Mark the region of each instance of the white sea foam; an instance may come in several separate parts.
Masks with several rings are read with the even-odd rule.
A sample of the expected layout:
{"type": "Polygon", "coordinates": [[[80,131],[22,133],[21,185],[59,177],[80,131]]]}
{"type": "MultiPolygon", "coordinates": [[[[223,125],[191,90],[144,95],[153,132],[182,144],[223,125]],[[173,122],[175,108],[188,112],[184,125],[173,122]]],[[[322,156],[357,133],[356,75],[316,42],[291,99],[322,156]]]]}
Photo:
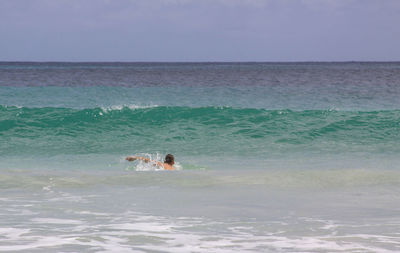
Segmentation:
{"type": "MultiPolygon", "coordinates": [[[[0,228],[0,237],[5,238],[0,246],[0,251],[11,251],[33,249],[43,249],[68,245],[82,251],[95,248],[97,252],[132,252],[155,251],[184,252],[257,252],[264,251],[295,252],[326,251],[349,252],[396,252],[395,248],[400,242],[400,237],[394,236],[371,234],[351,234],[338,236],[331,232],[345,229],[346,225],[327,220],[307,218],[299,218],[298,221],[304,221],[303,227],[312,226],[323,231],[313,236],[309,235],[290,235],[290,222],[278,222],[272,221],[264,226],[273,228],[269,232],[260,230],[260,222],[239,222],[215,221],[199,217],[180,217],[176,218],[141,214],[136,212],[127,211],[117,216],[108,216],[108,220],[103,220],[99,224],[95,218],[85,225],[79,220],[52,218],[32,218],[30,224],[25,224],[30,228],[0,228]],[[73,226],[68,230],[61,230],[56,225],[66,225],[73,226]],[[53,232],[51,236],[41,234],[44,228],[53,232]],[[379,247],[380,243],[393,246],[386,248],[379,247]],[[376,244],[371,244],[371,240],[377,242],[376,244]]],[[[91,211],[82,211],[76,213],[97,216],[98,214],[91,211]]]]}
{"type": "MultiPolygon", "coordinates": [[[[148,153],[140,153],[134,155],[148,158],[154,162],[147,163],[140,160],[137,160],[132,163],[127,167],[125,169],[129,171],[129,170],[144,171],[164,171],[163,167],[157,165],[157,163],[163,163],[163,162],[165,155],[160,153],[156,153],[152,154],[148,153]]],[[[176,170],[182,170],[182,166],[179,162],[175,162],[174,166],[176,170]]],[[[126,163],[125,156],[120,158],[120,163],[126,163]]]]}
{"type": "Polygon", "coordinates": [[[6,108],[11,108],[15,107],[15,108],[19,109],[23,108],[23,106],[17,105],[1,105],[4,106],[6,108]]]}
{"type": "MultiPolygon", "coordinates": [[[[72,202],[77,202],[84,203],[89,201],[84,197],[89,197],[87,196],[81,196],[73,195],[63,192],[57,192],[55,197],[50,198],[46,201],[63,202],[67,201],[72,202]]],[[[54,191],[50,191],[50,193],[55,193],[54,191]]]]}
{"type": "Polygon", "coordinates": [[[25,237],[21,239],[25,239],[32,240],[35,242],[22,244],[15,243],[7,245],[0,245],[0,251],[6,251],[4,252],[23,250],[31,250],[37,248],[45,248],[58,246],[75,243],[75,238],[62,238],[54,236],[50,236],[46,237],[34,236],[36,237],[25,237]]]}
{"type": "Polygon", "coordinates": [[[84,222],[77,220],[65,219],[47,218],[34,218],[30,220],[35,223],[52,224],[67,224],[74,225],[81,224],[84,222]]]}
{"type": "Polygon", "coordinates": [[[0,228],[0,237],[4,237],[9,240],[15,240],[19,239],[22,235],[30,232],[30,229],[24,229],[7,227],[4,227],[0,228]]]}
{"type": "MultiPolygon", "coordinates": [[[[115,176],[115,171],[96,171],[95,176],[89,177],[89,171],[83,178],[88,181],[71,180],[77,175],[82,176],[83,171],[79,171],[70,178],[64,173],[44,176],[40,173],[40,186],[49,184],[49,177],[53,185],[53,192],[44,191],[39,187],[30,192],[24,188],[7,192],[7,197],[0,200],[0,251],[8,252],[22,250],[38,251],[111,252],[142,252],[157,251],[166,252],[309,252],[398,252],[400,243],[399,218],[394,211],[398,209],[398,195],[395,187],[390,187],[387,194],[383,188],[368,189],[370,192],[364,192],[365,188],[335,188],[316,194],[312,191],[275,191],[266,197],[266,188],[247,184],[221,184],[219,178],[223,175],[223,180],[234,181],[247,175],[239,173],[232,179],[233,171],[229,172],[230,177],[225,178],[226,173],[219,174],[214,172],[193,174],[189,171],[178,173],[135,173],[123,172],[115,176]],[[209,181],[212,177],[217,183],[211,187],[181,187],[177,182],[187,185],[192,185],[201,181],[209,181]],[[340,201],[332,212],[330,203],[340,201]],[[59,184],[68,181],[74,184],[59,184]]],[[[263,175],[259,173],[244,181],[251,181],[263,175]]],[[[276,177],[273,173],[268,179],[276,177]]],[[[291,176],[285,172],[283,176],[291,176]]]]}
{"type": "Polygon", "coordinates": [[[144,232],[150,231],[154,233],[160,232],[165,233],[172,231],[172,229],[171,224],[165,224],[154,222],[134,222],[136,223],[132,223],[114,224],[107,226],[114,229],[123,230],[145,231],[144,232]]]}
{"type": "Polygon", "coordinates": [[[106,216],[111,214],[107,213],[95,212],[87,211],[80,211],[76,212],[73,213],[77,214],[90,215],[102,216],[106,216]]]}
{"type": "MultiPolygon", "coordinates": [[[[114,106],[102,107],[101,108],[103,112],[103,113],[107,113],[111,111],[118,111],[122,110],[126,108],[128,108],[132,110],[141,109],[154,108],[159,106],[157,105],[112,105],[114,106]]],[[[101,115],[103,115],[102,113],[101,115]]]]}

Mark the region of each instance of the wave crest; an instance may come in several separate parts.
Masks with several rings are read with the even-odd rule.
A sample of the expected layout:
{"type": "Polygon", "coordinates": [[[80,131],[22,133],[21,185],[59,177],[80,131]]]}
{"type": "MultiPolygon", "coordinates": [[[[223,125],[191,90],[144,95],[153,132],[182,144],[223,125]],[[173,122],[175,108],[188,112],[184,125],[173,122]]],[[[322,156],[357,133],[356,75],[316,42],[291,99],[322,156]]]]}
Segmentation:
{"type": "Polygon", "coordinates": [[[383,151],[400,152],[400,110],[374,111],[355,111],[309,110],[302,111],[282,110],[249,109],[226,107],[183,107],[149,106],[142,107],[132,106],[121,106],[106,108],[79,109],[46,107],[42,108],[10,107],[0,106],[0,149],[4,151],[19,146],[67,146],[78,151],[85,147],[85,152],[99,152],[99,150],[123,150],[127,147],[134,145],[138,152],[157,150],[169,150],[171,146],[178,150],[204,150],[204,152],[225,153],[242,151],[246,153],[256,153],[269,151],[282,152],[298,149],[312,149],[327,152],[342,150],[346,152],[356,152],[362,150],[374,153],[383,151]]]}

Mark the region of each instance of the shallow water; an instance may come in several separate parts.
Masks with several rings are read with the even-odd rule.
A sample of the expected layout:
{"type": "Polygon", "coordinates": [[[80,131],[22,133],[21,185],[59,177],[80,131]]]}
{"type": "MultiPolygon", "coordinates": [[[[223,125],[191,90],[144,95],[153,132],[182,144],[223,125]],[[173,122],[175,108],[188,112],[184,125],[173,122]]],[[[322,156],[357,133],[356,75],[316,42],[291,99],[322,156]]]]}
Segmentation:
{"type": "Polygon", "coordinates": [[[19,250],[47,252],[61,251],[116,251],[139,252],[163,251],[172,252],[202,252],[210,250],[214,252],[251,252],[255,251],[280,252],[284,251],[293,252],[398,252],[400,224],[399,219],[400,199],[399,185],[400,175],[398,171],[341,170],[337,171],[252,171],[244,172],[239,170],[217,171],[138,172],[126,171],[71,171],[13,171],[3,172],[1,182],[3,196],[0,201],[2,222],[0,250],[7,251],[19,250]]]}

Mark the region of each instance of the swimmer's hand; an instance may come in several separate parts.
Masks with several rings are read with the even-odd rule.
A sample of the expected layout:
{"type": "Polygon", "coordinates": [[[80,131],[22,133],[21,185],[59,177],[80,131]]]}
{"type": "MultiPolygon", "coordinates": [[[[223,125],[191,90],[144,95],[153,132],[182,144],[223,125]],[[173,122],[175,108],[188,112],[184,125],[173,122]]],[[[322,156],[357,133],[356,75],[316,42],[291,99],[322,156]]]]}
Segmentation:
{"type": "Polygon", "coordinates": [[[129,156],[125,158],[125,160],[130,161],[141,160],[145,162],[146,163],[153,163],[154,166],[159,166],[164,168],[164,164],[160,162],[156,161],[153,161],[148,158],[136,156],[129,156]]]}
{"type": "Polygon", "coordinates": [[[149,158],[134,156],[129,156],[125,158],[125,160],[130,161],[141,160],[147,163],[151,161],[150,160],[149,158]]]}

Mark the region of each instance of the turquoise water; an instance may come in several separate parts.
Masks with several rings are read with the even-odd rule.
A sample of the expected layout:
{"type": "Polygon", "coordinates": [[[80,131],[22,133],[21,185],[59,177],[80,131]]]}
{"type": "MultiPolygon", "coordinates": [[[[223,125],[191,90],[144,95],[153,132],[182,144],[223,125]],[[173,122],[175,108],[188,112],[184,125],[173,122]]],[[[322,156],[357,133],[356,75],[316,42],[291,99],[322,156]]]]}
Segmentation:
{"type": "Polygon", "coordinates": [[[0,251],[41,252],[259,252],[399,252],[400,241],[400,63],[6,63],[0,64],[0,217],[0,251]],[[167,152],[175,155],[178,170],[173,172],[161,171],[151,165],[123,160],[128,155],[140,155],[161,161],[167,152]]]}
{"type": "Polygon", "coordinates": [[[128,151],[136,153],[158,151],[175,153],[181,155],[224,156],[273,157],[284,157],[292,153],[342,154],[347,156],[351,153],[370,155],[389,154],[400,154],[400,110],[362,111],[314,110],[293,111],[289,110],[246,109],[227,107],[170,107],[164,106],[76,109],[48,107],[36,108],[0,106],[0,135],[2,139],[0,155],[14,155],[29,154],[34,155],[85,154],[121,154],[128,151]]]}

